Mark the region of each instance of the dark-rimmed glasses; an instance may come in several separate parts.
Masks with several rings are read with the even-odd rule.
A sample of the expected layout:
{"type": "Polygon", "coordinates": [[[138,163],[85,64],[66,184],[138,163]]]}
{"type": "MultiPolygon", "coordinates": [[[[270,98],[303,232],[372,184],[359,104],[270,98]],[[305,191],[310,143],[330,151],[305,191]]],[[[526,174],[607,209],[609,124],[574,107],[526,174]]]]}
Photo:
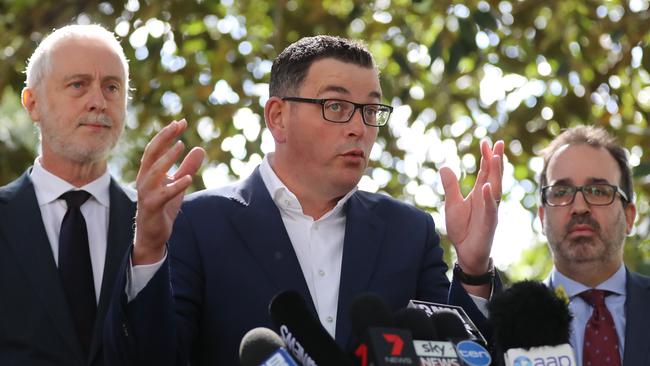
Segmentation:
{"type": "Polygon", "coordinates": [[[382,104],[362,104],[340,99],[317,99],[297,97],[282,97],[282,100],[307,103],[320,104],[322,108],[322,115],[325,120],[337,123],[345,123],[349,122],[357,109],[360,109],[363,121],[365,125],[376,127],[384,126],[388,121],[394,107],[382,104]]]}
{"type": "Polygon", "coordinates": [[[542,188],[542,201],[549,206],[566,206],[572,204],[578,191],[582,192],[584,199],[588,204],[598,206],[604,206],[609,205],[615,200],[617,192],[625,202],[629,202],[627,195],[622,191],[620,187],[614,185],[603,183],[589,184],[581,186],[557,185],[546,186],[542,188]]]}

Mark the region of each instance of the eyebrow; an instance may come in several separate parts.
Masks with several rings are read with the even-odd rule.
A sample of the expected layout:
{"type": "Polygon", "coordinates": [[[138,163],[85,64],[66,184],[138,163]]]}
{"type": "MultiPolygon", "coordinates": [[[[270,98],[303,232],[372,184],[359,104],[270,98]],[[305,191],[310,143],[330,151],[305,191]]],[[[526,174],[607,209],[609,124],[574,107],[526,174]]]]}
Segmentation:
{"type": "MultiPolygon", "coordinates": [[[[63,81],[65,83],[69,82],[73,80],[81,79],[86,81],[91,80],[95,77],[89,74],[71,74],[73,75],[64,76],[63,81]]],[[[119,84],[123,84],[123,80],[120,76],[109,75],[109,76],[102,77],[101,82],[112,81],[118,82],[119,84]]]]}
{"type": "MultiPolygon", "coordinates": [[[[319,95],[326,92],[334,92],[349,95],[351,94],[349,90],[344,87],[337,85],[328,85],[318,91],[318,95],[319,95]]],[[[381,93],[377,91],[372,91],[367,95],[370,97],[375,98],[379,100],[381,100],[381,93]]]]}
{"type": "MultiPolygon", "coordinates": [[[[608,184],[612,184],[607,179],[595,177],[589,177],[586,182],[586,184],[602,184],[600,183],[608,184]]],[[[556,181],[549,185],[563,185],[574,186],[573,180],[569,178],[564,178],[556,181]]]]}

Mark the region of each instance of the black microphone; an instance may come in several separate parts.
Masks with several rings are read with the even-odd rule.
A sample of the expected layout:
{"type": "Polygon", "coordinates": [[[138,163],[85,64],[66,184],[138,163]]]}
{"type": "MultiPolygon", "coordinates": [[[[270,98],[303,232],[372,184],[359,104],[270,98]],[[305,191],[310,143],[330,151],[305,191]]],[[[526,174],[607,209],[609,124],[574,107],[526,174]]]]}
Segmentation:
{"type": "Polygon", "coordinates": [[[472,340],[470,334],[467,330],[466,325],[456,312],[451,311],[442,310],[432,316],[432,320],[436,328],[441,339],[453,343],[458,359],[462,365],[473,366],[486,366],[490,365],[492,361],[492,357],[485,347],[478,342],[472,340]]]}
{"type": "Polygon", "coordinates": [[[404,308],[394,312],[394,322],[396,327],[408,329],[411,331],[414,340],[424,340],[433,341],[439,339],[438,333],[433,323],[423,310],[412,308],[404,308]]]}
{"type": "Polygon", "coordinates": [[[239,354],[240,364],[243,366],[298,366],[284,348],[284,344],[281,338],[274,332],[267,328],[260,327],[252,329],[245,334],[240,344],[239,354]]]}
{"type": "Polygon", "coordinates": [[[489,317],[494,333],[495,348],[505,352],[504,361],[506,365],[523,364],[529,361],[533,364],[540,362],[552,362],[558,365],[576,365],[574,352],[569,343],[571,315],[566,302],[555,295],[554,291],[542,283],[535,281],[523,281],[513,285],[508,289],[493,296],[492,300],[488,303],[489,317]]]}
{"type": "Polygon", "coordinates": [[[357,296],[351,304],[349,311],[353,331],[360,338],[361,342],[354,352],[358,362],[361,366],[417,365],[418,361],[413,344],[412,333],[408,329],[395,328],[393,318],[387,305],[379,296],[370,293],[357,296]]]}
{"type": "Polygon", "coordinates": [[[269,306],[269,312],[274,323],[279,328],[279,332],[286,346],[301,365],[318,366],[325,366],[352,365],[351,361],[322,326],[320,322],[312,317],[301,295],[294,291],[285,291],[274,296],[269,306]]]}

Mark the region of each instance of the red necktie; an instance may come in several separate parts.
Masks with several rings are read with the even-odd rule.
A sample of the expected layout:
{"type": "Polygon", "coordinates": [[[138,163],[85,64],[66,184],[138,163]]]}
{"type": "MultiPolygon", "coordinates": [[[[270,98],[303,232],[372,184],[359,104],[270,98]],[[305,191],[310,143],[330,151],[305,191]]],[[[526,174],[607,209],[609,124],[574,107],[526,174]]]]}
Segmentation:
{"type": "Polygon", "coordinates": [[[96,300],[92,267],[90,257],[87,229],[85,220],[80,210],[80,206],[91,196],[87,191],[68,191],[60,197],[66,201],[68,207],[62,223],[59,238],[59,272],[68,303],[83,350],[87,355],[90,345],[96,312],[96,300]]]}
{"type": "Polygon", "coordinates": [[[613,319],[611,314],[605,305],[604,298],[611,293],[603,290],[592,289],[581,293],[580,297],[593,307],[592,314],[585,327],[583,351],[583,366],[620,366],[621,362],[617,335],[613,319]]]}

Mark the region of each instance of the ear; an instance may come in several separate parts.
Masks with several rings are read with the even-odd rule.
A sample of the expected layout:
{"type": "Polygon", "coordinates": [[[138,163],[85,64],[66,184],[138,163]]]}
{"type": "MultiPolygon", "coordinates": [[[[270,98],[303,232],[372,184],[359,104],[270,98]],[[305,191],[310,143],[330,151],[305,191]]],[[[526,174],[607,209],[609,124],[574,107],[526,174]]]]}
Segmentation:
{"type": "Polygon", "coordinates": [[[538,216],[539,216],[542,228],[543,231],[544,229],[544,225],[545,207],[541,203],[539,207],[538,210],[538,216]]]}
{"type": "Polygon", "coordinates": [[[280,98],[276,96],[273,96],[266,102],[264,110],[264,116],[267,127],[273,135],[276,144],[280,144],[286,142],[288,115],[288,105],[280,98]]]}
{"type": "Polygon", "coordinates": [[[38,96],[36,89],[29,87],[24,87],[21,93],[21,103],[28,113],[33,121],[36,122],[40,121],[40,117],[39,108],[37,108],[38,96]]]}
{"type": "Polygon", "coordinates": [[[631,230],[632,230],[636,215],[636,208],[634,204],[630,202],[624,209],[624,211],[626,218],[626,234],[630,234],[631,230]]]}

